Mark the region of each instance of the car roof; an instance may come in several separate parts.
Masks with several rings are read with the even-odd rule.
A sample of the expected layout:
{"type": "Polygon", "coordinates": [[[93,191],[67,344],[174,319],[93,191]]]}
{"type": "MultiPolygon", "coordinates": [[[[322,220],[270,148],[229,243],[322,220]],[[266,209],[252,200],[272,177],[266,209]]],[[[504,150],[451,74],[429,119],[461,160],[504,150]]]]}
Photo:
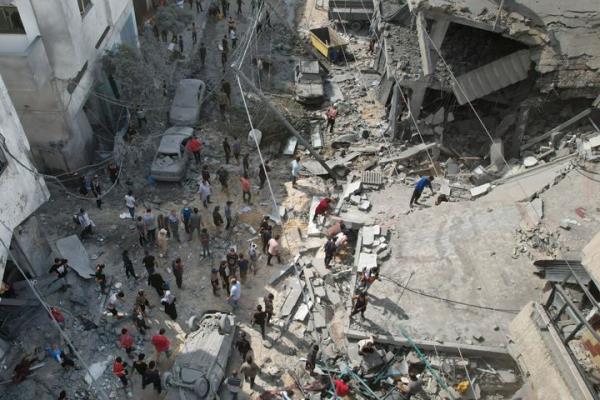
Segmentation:
{"type": "Polygon", "coordinates": [[[302,73],[315,74],[319,74],[319,65],[318,61],[300,61],[300,70],[302,73]]]}
{"type": "Polygon", "coordinates": [[[173,101],[173,105],[180,107],[197,107],[197,98],[200,87],[205,85],[203,81],[196,79],[183,79],[179,81],[173,101]]]}
{"type": "Polygon", "coordinates": [[[164,132],[161,141],[159,145],[158,151],[162,153],[179,153],[182,140],[189,137],[193,134],[193,128],[189,127],[171,127],[164,132]]]}

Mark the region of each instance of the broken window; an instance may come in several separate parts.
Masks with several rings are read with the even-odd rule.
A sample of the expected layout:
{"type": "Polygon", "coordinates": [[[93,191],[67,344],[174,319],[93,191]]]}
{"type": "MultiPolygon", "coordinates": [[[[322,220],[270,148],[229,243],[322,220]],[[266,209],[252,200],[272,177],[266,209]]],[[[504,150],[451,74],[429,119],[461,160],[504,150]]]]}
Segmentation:
{"type": "Polygon", "coordinates": [[[25,34],[25,30],[18,11],[16,7],[12,6],[0,6],[0,33],[9,34],[25,34]]]}
{"type": "Polygon", "coordinates": [[[77,0],[79,8],[80,14],[83,16],[92,6],[93,5],[91,0],[77,0]]]}

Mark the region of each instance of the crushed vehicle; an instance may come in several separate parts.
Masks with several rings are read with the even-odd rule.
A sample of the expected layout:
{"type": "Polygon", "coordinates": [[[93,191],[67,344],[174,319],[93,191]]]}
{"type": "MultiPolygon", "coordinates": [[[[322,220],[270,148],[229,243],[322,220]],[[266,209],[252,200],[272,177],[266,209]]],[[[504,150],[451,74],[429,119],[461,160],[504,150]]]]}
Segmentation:
{"type": "Polygon", "coordinates": [[[324,88],[322,76],[320,74],[320,69],[318,61],[300,61],[296,63],[294,72],[295,82],[295,97],[297,101],[306,104],[319,104],[323,102],[324,98],[324,88]]]}
{"type": "Polygon", "coordinates": [[[202,81],[197,79],[184,79],[178,82],[176,91],[169,113],[169,120],[171,125],[176,126],[194,126],[199,117],[206,88],[206,84],[202,81]]]}
{"type": "Polygon", "coordinates": [[[164,132],[152,164],[150,174],[154,179],[159,181],[178,182],[182,180],[186,173],[188,163],[189,155],[185,148],[185,144],[194,132],[193,128],[176,126],[168,129],[164,132]]]}
{"type": "Polygon", "coordinates": [[[183,349],[175,360],[172,370],[163,376],[166,386],[179,389],[170,393],[176,392],[177,396],[171,398],[181,400],[196,400],[205,399],[210,400],[218,397],[220,385],[224,381],[228,363],[233,347],[236,329],[234,315],[228,313],[213,311],[208,311],[199,318],[193,317],[187,322],[193,330],[185,339],[183,349]]]}

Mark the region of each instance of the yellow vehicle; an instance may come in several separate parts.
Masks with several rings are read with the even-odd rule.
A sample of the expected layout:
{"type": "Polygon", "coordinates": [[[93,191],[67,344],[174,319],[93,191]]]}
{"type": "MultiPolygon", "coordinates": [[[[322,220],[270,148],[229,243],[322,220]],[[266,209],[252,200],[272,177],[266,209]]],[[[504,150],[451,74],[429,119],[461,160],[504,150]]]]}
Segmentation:
{"type": "Polygon", "coordinates": [[[343,58],[342,52],[345,51],[349,41],[344,40],[336,31],[328,27],[321,27],[321,28],[310,29],[310,37],[312,46],[328,60],[334,62],[343,58]]]}

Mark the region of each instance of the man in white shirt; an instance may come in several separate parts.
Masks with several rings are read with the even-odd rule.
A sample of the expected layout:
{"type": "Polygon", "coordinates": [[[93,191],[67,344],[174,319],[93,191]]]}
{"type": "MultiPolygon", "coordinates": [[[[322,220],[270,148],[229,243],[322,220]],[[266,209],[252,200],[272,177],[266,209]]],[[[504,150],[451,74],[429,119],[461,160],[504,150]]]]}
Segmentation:
{"type": "Polygon", "coordinates": [[[135,211],[136,201],[133,195],[132,196],[132,191],[128,191],[127,195],[124,197],[127,209],[128,209],[132,220],[135,219],[135,211]]]}
{"type": "Polygon", "coordinates": [[[227,299],[228,303],[229,302],[233,309],[233,311],[236,311],[239,307],[238,301],[239,301],[241,294],[241,286],[239,282],[234,278],[231,281],[230,295],[227,299]]]}

